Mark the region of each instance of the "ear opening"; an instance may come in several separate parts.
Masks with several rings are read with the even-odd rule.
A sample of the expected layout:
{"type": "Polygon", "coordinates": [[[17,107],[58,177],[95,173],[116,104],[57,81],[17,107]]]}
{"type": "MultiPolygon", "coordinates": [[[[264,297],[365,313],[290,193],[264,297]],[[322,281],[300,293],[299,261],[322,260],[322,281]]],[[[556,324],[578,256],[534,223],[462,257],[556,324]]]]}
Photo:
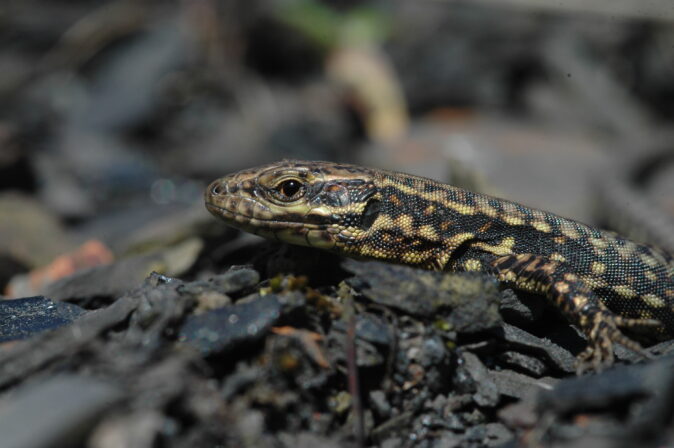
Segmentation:
{"type": "Polygon", "coordinates": [[[366,206],[361,217],[361,223],[360,227],[364,230],[368,230],[372,225],[376,219],[379,215],[381,207],[381,201],[377,199],[371,199],[366,205],[366,206]]]}

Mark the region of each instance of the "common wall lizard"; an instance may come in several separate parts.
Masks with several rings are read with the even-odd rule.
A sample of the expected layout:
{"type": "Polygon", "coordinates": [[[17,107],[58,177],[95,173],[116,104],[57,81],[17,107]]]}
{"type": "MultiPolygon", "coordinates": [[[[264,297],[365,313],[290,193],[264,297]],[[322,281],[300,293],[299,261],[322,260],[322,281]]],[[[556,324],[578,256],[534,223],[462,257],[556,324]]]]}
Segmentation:
{"type": "Polygon", "coordinates": [[[617,343],[647,356],[639,344],[622,333],[618,327],[641,327],[664,336],[674,335],[674,258],[656,249],[580,223],[509,201],[487,196],[417,176],[351,165],[326,162],[284,161],[242,171],[216,180],[206,189],[205,200],[208,210],[232,226],[276,240],[331,250],[347,255],[378,259],[436,270],[488,272],[512,287],[548,297],[570,321],[578,326],[588,338],[588,346],[579,356],[579,366],[601,367],[613,363],[613,344],[617,343]]]}

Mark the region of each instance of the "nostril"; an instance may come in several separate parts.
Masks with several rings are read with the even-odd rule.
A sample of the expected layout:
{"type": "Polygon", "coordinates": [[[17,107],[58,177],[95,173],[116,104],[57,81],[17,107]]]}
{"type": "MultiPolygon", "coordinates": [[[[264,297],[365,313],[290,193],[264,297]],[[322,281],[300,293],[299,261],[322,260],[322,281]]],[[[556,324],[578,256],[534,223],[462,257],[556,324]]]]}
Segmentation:
{"type": "Polygon", "coordinates": [[[226,193],[226,188],[224,184],[220,182],[216,182],[211,188],[211,193],[214,195],[221,195],[225,193],[226,193]]]}

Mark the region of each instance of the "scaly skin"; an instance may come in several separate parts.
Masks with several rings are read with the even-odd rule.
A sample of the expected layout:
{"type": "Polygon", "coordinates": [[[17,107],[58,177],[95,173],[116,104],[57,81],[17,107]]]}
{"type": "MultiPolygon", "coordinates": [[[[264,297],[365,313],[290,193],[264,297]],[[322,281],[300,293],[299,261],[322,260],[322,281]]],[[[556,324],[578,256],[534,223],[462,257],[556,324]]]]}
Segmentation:
{"type": "Polygon", "coordinates": [[[618,327],[641,327],[661,337],[674,335],[674,258],[656,249],[580,223],[512,202],[475,193],[428,179],[401,173],[330,162],[282,161],[229,175],[213,182],[206,191],[205,200],[209,211],[230,225],[272,239],[334,251],[346,255],[370,258],[438,270],[487,272],[514,288],[537,293],[550,299],[572,323],[576,324],[588,338],[588,347],[579,357],[579,370],[589,365],[597,369],[613,363],[613,342],[647,356],[640,345],[622,334],[618,327]]]}

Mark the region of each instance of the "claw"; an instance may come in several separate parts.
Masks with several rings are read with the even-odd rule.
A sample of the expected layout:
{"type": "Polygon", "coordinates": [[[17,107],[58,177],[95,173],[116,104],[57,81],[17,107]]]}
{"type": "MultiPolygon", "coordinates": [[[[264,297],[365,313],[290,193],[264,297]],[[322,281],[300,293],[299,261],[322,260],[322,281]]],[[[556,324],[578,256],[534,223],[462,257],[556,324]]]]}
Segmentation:
{"type": "Polygon", "coordinates": [[[588,344],[587,348],[577,356],[576,371],[577,375],[581,375],[586,371],[593,371],[598,373],[602,371],[603,369],[612,365],[614,361],[614,356],[612,344],[609,340],[608,343],[608,348],[606,343],[594,345],[588,344]]]}
{"type": "Polygon", "coordinates": [[[624,335],[617,327],[654,326],[662,325],[659,321],[650,319],[636,319],[617,316],[605,309],[600,316],[596,317],[589,332],[588,345],[586,349],[577,356],[577,374],[581,374],[587,370],[593,370],[598,372],[613,364],[614,360],[613,343],[619,344],[646,359],[653,359],[653,355],[643,348],[640,344],[624,335]]]}

